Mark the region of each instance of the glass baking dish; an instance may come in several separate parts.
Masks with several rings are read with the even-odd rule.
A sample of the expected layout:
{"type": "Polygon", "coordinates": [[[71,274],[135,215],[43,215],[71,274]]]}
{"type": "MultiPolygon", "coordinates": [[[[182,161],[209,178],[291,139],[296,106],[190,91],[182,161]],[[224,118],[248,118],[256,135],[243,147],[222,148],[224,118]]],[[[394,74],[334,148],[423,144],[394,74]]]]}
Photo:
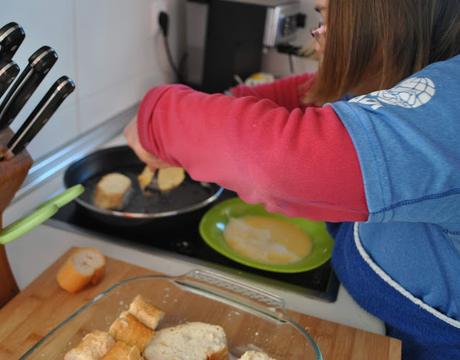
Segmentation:
{"type": "Polygon", "coordinates": [[[178,277],[158,275],[139,276],[119,282],[94,298],[53,329],[50,333],[23,355],[20,359],[63,359],[65,353],[77,345],[85,334],[94,330],[102,330],[107,331],[110,325],[129,304],[136,295],[140,294],[166,313],[159,328],[173,326],[186,322],[198,321],[222,326],[226,332],[231,359],[236,359],[248,350],[261,350],[277,360],[323,359],[319,347],[305,329],[289,317],[282,299],[272,294],[220,274],[204,270],[195,270],[178,277]]]}

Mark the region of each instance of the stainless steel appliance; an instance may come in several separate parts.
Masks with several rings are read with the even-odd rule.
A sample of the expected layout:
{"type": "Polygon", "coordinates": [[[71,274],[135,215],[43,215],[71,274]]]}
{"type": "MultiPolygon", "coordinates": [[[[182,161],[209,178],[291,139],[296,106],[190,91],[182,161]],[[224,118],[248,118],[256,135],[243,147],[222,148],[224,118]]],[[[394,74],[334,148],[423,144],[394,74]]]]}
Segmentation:
{"type": "Polygon", "coordinates": [[[198,89],[208,92],[221,92],[233,85],[235,75],[245,78],[261,70],[262,54],[264,47],[273,47],[290,44],[295,39],[298,28],[304,26],[305,20],[305,15],[300,13],[300,5],[299,0],[187,0],[186,14],[187,28],[187,55],[185,80],[188,84],[198,89]]]}

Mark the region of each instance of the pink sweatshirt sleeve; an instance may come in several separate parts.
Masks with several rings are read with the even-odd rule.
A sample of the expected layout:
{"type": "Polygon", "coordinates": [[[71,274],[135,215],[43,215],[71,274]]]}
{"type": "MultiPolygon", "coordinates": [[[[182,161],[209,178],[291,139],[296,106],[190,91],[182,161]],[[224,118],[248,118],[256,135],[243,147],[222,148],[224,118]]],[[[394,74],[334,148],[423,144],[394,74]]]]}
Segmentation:
{"type": "Polygon", "coordinates": [[[153,89],[147,93],[141,104],[138,116],[138,129],[141,143],[146,150],[168,162],[185,168],[193,178],[199,181],[214,182],[238,193],[241,198],[250,203],[264,203],[269,211],[281,212],[288,215],[328,221],[363,221],[367,219],[368,212],[359,162],[350,138],[342,123],[331,107],[288,110],[267,99],[260,100],[254,97],[235,98],[218,94],[210,95],[198,92],[181,85],[168,85],[153,89]]]}
{"type": "Polygon", "coordinates": [[[254,86],[239,85],[229,90],[235,97],[254,96],[260,99],[267,99],[271,100],[277,104],[291,110],[301,107],[300,100],[302,96],[306,93],[311,85],[312,85],[315,74],[313,73],[309,73],[301,75],[292,76],[277,80],[272,83],[254,86]]]}

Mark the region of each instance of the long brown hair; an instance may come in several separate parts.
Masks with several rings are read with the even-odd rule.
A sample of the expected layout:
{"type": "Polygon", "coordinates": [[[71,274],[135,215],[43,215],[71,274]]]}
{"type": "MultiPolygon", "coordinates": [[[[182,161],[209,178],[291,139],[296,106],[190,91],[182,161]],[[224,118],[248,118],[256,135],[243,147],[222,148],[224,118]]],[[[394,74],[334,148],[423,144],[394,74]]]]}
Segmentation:
{"type": "Polygon", "coordinates": [[[432,63],[450,58],[460,53],[460,0],[329,0],[327,21],[327,34],[323,58],[313,85],[302,101],[306,104],[320,104],[337,100],[347,94],[359,95],[391,87],[403,79],[432,63]]]}

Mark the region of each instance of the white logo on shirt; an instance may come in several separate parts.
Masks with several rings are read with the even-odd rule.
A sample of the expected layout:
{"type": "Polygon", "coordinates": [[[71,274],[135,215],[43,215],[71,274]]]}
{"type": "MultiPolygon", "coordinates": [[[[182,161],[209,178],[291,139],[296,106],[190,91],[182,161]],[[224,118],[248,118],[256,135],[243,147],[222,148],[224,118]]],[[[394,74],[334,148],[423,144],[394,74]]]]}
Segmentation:
{"type": "Polygon", "coordinates": [[[436,88],[434,82],[428,78],[419,78],[415,77],[406,80],[388,90],[378,91],[351,99],[350,102],[360,103],[366,105],[370,105],[372,109],[376,110],[384,106],[383,104],[387,104],[402,107],[408,109],[412,109],[417,108],[427,103],[432,99],[436,92],[436,88]]]}

